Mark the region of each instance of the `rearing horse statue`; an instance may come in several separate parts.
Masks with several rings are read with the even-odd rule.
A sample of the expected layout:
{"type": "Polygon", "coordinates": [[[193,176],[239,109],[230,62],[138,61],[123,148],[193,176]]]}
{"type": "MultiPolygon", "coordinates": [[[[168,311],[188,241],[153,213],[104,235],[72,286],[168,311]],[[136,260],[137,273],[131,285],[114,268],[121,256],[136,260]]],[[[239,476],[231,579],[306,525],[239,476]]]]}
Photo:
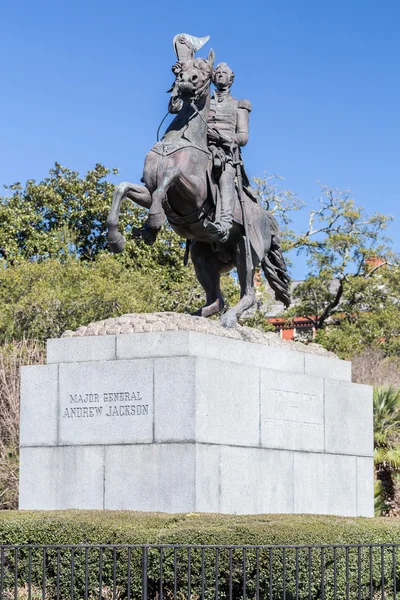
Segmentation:
{"type": "Polygon", "coordinates": [[[206,304],[194,314],[207,317],[222,311],[224,303],[220,287],[220,276],[236,266],[241,292],[240,301],[221,316],[222,325],[234,327],[239,316],[255,303],[254,270],[260,264],[277,300],[287,306],[291,303],[288,289],[289,279],[281,249],[278,224],[273,215],[243,193],[240,178],[240,168],[236,187],[237,197],[235,202],[234,221],[227,242],[215,243],[206,226],[208,221],[214,221],[216,214],[217,185],[213,176],[211,154],[207,145],[207,121],[210,105],[210,86],[213,74],[214,53],[211,49],[207,59],[194,57],[181,64],[172,91],[170,110],[178,113],[162,138],[146,156],[141,185],[124,182],[116,187],[110,212],[107,221],[109,246],[112,252],[122,252],[126,241],[118,229],[121,202],[127,198],[148,209],[149,213],[145,226],[140,230],[136,230],[136,237],[141,237],[149,246],[155,242],[158,231],[167,219],[171,227],[178,235],[187,240],[196,275],[206,294],[206,304]]]}

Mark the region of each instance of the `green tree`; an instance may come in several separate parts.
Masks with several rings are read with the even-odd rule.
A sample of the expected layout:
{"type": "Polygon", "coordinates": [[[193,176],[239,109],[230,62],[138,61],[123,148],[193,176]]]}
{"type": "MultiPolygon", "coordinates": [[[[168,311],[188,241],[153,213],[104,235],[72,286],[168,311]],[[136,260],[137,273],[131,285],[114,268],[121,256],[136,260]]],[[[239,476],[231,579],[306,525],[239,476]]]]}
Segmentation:
{"type": "Polygon", "coordinates": [[[354,200],[348,192],[342,192],[322,186],[322,195],[319,209],[310,212],[307,231],[298,235],[292,235],[288,247],[306,256],[309,271],[306,280],[296,288],[295,297],[297,301],[293,314],[308,316],[316,330],[323,328],[328,320],[337,313],[351,315],[364,309],[369,297],[376,286],[368,261],[370,257],[389,256],[390,248],[384,232],[392,217],[377,213],[369,217],[361,207],[357,207],[354,200]],[[331,282],[337,282],[334,287],[331,282]]]}
{"type": "MultiPolygon", "coordinates": [[[[83,177],[57,163],[46,179],[38,183],[30,179],[24,187],[18,183],[8,187],[8,193],[0,201],[0,254],[3,258],[3,298],[14,297],[9,283],[24,271],[26,277],[36,279],[40,269],[33,266],[52,260],[67,264],[65,281],[76,294],[71,271],[85,278],[86,286],[95,285],[96,276],[103,270],[104,277],[108,277],[111,300],[96,300],[98,309],[85,311],[81,302],[67,302],[67,292],[61,292],[63,284],[55,284],[59,300],[40,308],[45,322],[47,313],[64,323],[87,322],[100,315],[113,316],[129,303],[129,310],[154,310],[156,298],[158,309],[192,310],[200,305],[203,294],[197,283],[192,266],[183,267],[184,244],[168,226],[164,227],[155,245],[151,248],[132,237],[132,227],[141,227],[145,218],[145,210],[128,201],[124,201],[121,212],[121,227],[127,240],[126,249],[123,254],[112,257],[115,273],[98,262],[108,255],[104,225],[111,203],[114,186],[108,179],[111,171],[98,164],[83,177]],[[129,279],[131,287],[125,296],[135,300],[123,301],[116,290],[110,291],[117,281],[121,291],[125,288],[121,282],[129,279]],[[65,320],[54,308],[58,304],[64,307],[70,317],[65,320]],[[13,274],[7,270],[18,266],[22,268],[13,274]],[[81,271],[71,260],[86,266],[81,271]],[[92,279],[88,274],[91,264],[94,270],[92,279]]],[[[275,177],[267,176],[262,180],[256,180],[256,188],[261,201],[273,211],[281,223],[283,245],[289,257],[304,253],[307,259],[309,271],[305,282],[296,289],[294,306],[286,315],[307,316],[319,332],[318,341],[344,356],[349,356],[371,340],[384,340],[391,354],[398,349],[398,310],[396,302],[399,292],[397,259],[391,255],[384,231],[391,218],[380,214],[367,217],[347,192],[339,192],[323,186],[319,209],[309,214],[307,231],[300,233],[293,231],[292,217],[304,209],[304,204],[292,191],[280,188],[275,177]],[[383,255],[390,259],[391,269],[369,269],[367,259],[372,255],[383,255]],[[337,318],[340,322],[340,328],[329,328],[326,324],[337,318]],[[338,281],[336,289],[331,286],[332,280],[338,281]]],[[[6,337],[19,328],[8,307],[3,310],[1,330],[6,337]],[[10,317],[13,324],[4,322],[10,317]]],[[[237,298],[238,290],[234,280],[228,276],[224,279],[228,302],[237,298]]],[[[264,327],[262,310],[249,316],[251,325],[264,327]]],[[[22,313],[33,318],[33,302],[26,301],[26,310],[22,307],[22,313]]],[[[43,280],[50,281],[52,277],[43,265],[43,280]]],[[[47,325],[42,330],[56,333],[54,328],[47,325]]],[[[50,289],[46,294],[49,300],[55,296],[50,289]]],[[[19,295],[16,304],[23,305],[23,298],[19,295]]],[[[88,296],[96,298],[93,290],[88,296]]],[[[33,298],[27,290],[27,298],[33,298]]]]}
{"type": "MultiPolygon", "coordinates": [[[[6,187],[9,193],[0,199],[0,255],[2,307],[0,311],[0,339],[6,340],[32,336],[42,339],[58,335],[66,328],[72,328],[90,321],[118,315],[124,312],[164,310],[188,311],[197,309],[203,302],[203,291],[197,282],[191,262],[186,268],[183,263],[184,243],[168,226],[164,226],[155,244],[152,248],[132,237],[132,228],[142,226],[147,211],[126,199],[121,210],[121,227],[127,240],[126,248],[123,254],[111,257],[107,248],[105,223],[111,205],[114,186],[108,179],[110,170],[98,164],[83,177],[57,163],[43,181],[28,180],[24,186],[19,183],[6,187]]],[[[228,303],[237,297],[238,289],[235,281],[228,275],[224,280],[228,303]]]]}
{"type": "Polygon", "coordinates": [[[400,390],[391,387],[374,389],[374,398],[373,402],[374,410],[374,461],[377,480],[381,483],[378,488],[381,492],[381,500],[383,500],[385,508],[382,512],[385,513],[390,512],[394,505],[395,491],[395,480],[396,474],[400,472],[400,390]]]}
{"type": "MultiPolygon", "coordinates": [[[[99,163],[82,178],[77,173],[56,163],[46,179],[40,182],[28,180],[24,186],[18,183],[6,187],[8,194],[0,199],[0,252],[4,259],[7,267],[24,260],[39,262],[50,258],[65,261],[69,256],[88,263],[107,250],[105,222],[111,205],[114,185],[107,179],[111,171],[99,163]]],[[[114,258],[126,266],[145,272],[167,270],[171,279],[181,282],[187,275],[183,264],[184,244],[169,227],[165,226],[154,247],[150,248],[140,241],[132,239],[132,227],[141,227],[147,211],[126,199],[121,208],[121,227],[127,239],[127,246],[123,255],[114,258]]],[[[114,175],[118,173],[117,169],[112,169],[114,175]]]]}
{"type": "Polygon", "coordinates": [[[2,254],[10,265],[21,259],[33,259],[38,260],[73,255],[85,260],[91,259],[101,250],[105,248],[105,241],[103,225],[112,196],[113,185],[105,179],[110,171],[98,164],[81,179],[77,173],[55,163],[54,168],[50,170],[49,176],[39,183],[29,179],[23,187],[19,182],[7,187],[9,194],[1,199],[0,214],[2,225],[0,232],[0,246],[2,254]]]}
{"type": "MultiPolygon", "coordinates": [[[[397,298],[399,299],[398,284],[391,287],[393,275],[400,276],[400,270],[396,267],[392,267],[389,278],[386,273],[381,277],[375,277],[373,282],[366,282],[358,299],[351,298],[351,302],[347,303],[345,297],[337,314],[331,320],[331,324],[318,332],[316,340],[329,350],[336,352],[339,356],[350,359],[367,349],[371,348],[380,349],[385,356],[398,356],[400,349],[400,308],[397,298]]],[[[353,282],[352,291],[360,282],[361,278],[353,282]]]]}
{"type": "MultiPolygon", "coordinates": [[[[52,337],[58,337],[67,329],[73,330],[82,325],[127,313],[140,312],[174,311],[178,312],[195,311],[204,301],[203,292],[195,277],[192,269],[187,269],[187,278],[180,281],[171,281],[166,270],[154,273],[130,269],[110,255],[102,254],[94,261],[84,262],[71,257],[61,262],[55,258],[40,262],[22,261],[12,267],[3,268],[0,289],[0,342],[25,339],[45,340],[52,337]]],[[[238,287],[232,277],[225,276],[223,280],[226,297],[234,302],[238,292],[238,287]]]]}
{"type": "Polygon", "coordinates": [[[400,259],[391,251],[391,242],[386,236],[386,228],[392,222],[392,217],[378,213],[367,215],[362,207],[358,206],[348,191],[339,191],[322,185],[318,209],[309,211],[305,230],[298,232],[293,227],[292,220],[294,215],[301,216],[305,209],[304,203],[290,190],[280,189],[276,179],[267,176],[264,180],[257,180],[257,187],[261,200],[274,211],[281,224],[283,245],[289,257],[304,256],[307,262],[307,274],[304,281],[294,289],[292,306],[285,314],[288,320],[297,315],[308,319],[317,332],[317,341],[343,357],[351,357],[369,346],[383,346],[387,354],[396,354],[400,349],[400,307],[398,301],[400,294],[400,259]]]}

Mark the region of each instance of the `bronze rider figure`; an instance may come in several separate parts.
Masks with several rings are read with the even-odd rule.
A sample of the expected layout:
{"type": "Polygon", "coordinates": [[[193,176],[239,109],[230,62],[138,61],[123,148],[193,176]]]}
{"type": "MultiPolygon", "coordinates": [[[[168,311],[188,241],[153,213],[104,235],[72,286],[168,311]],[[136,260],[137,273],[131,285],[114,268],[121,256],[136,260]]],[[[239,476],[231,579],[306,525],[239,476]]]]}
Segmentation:
{"type": "MultiPolygon", "coordinates": [[[[209,221],[206,226],[208,231],[215,236],[216,241],[225,242],[228,238],[232,226],[235,197],[235,179],[236,175],[235,154],[235,149],[245,146],[248,140],[249,130],[249,115],[251,111],[251,103],[246,99],[238,100],[231,96],[230,90],[234,80],[234,73],[226,63],[222,62],[218,64],[214,72],[213,81],[216,88],[211,98],[210,112],[208,118],[208,144],[213,156],[214,175],[218,183],[220,195],[220,206],[214,222],[209,221]]],[[[244,177],[245,184],[248,188],[248,179],[244,177]]]]}

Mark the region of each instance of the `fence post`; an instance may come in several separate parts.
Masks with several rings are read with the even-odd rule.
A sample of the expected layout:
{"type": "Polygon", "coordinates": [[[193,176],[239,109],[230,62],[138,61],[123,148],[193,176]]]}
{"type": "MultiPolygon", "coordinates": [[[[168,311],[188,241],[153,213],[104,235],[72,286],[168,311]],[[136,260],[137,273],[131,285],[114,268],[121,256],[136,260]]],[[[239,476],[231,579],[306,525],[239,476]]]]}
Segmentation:
{"type": "Polygon", "coordinates": [[[142,600],[147,600],[148,594],[148,547],[143,546],[142,551],[142,600]]]}

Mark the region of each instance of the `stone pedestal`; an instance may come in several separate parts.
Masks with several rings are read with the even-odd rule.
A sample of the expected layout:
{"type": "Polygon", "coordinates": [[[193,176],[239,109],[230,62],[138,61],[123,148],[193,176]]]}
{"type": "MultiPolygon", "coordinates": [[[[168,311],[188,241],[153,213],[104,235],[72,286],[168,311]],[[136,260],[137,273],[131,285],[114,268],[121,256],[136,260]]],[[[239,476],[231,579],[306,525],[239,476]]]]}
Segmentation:
{"type": "Polygon", "coordinates": [[[373,460],[372,393],[369,387],[351,383],[351,364],[334,358],[192,331],[156,332],[64,338],[48,341],[47,365],[22,368],[20,509],[125,509],[143,511],[236,513],[320,513],[351,516],[373,516],[373,460]]]}

